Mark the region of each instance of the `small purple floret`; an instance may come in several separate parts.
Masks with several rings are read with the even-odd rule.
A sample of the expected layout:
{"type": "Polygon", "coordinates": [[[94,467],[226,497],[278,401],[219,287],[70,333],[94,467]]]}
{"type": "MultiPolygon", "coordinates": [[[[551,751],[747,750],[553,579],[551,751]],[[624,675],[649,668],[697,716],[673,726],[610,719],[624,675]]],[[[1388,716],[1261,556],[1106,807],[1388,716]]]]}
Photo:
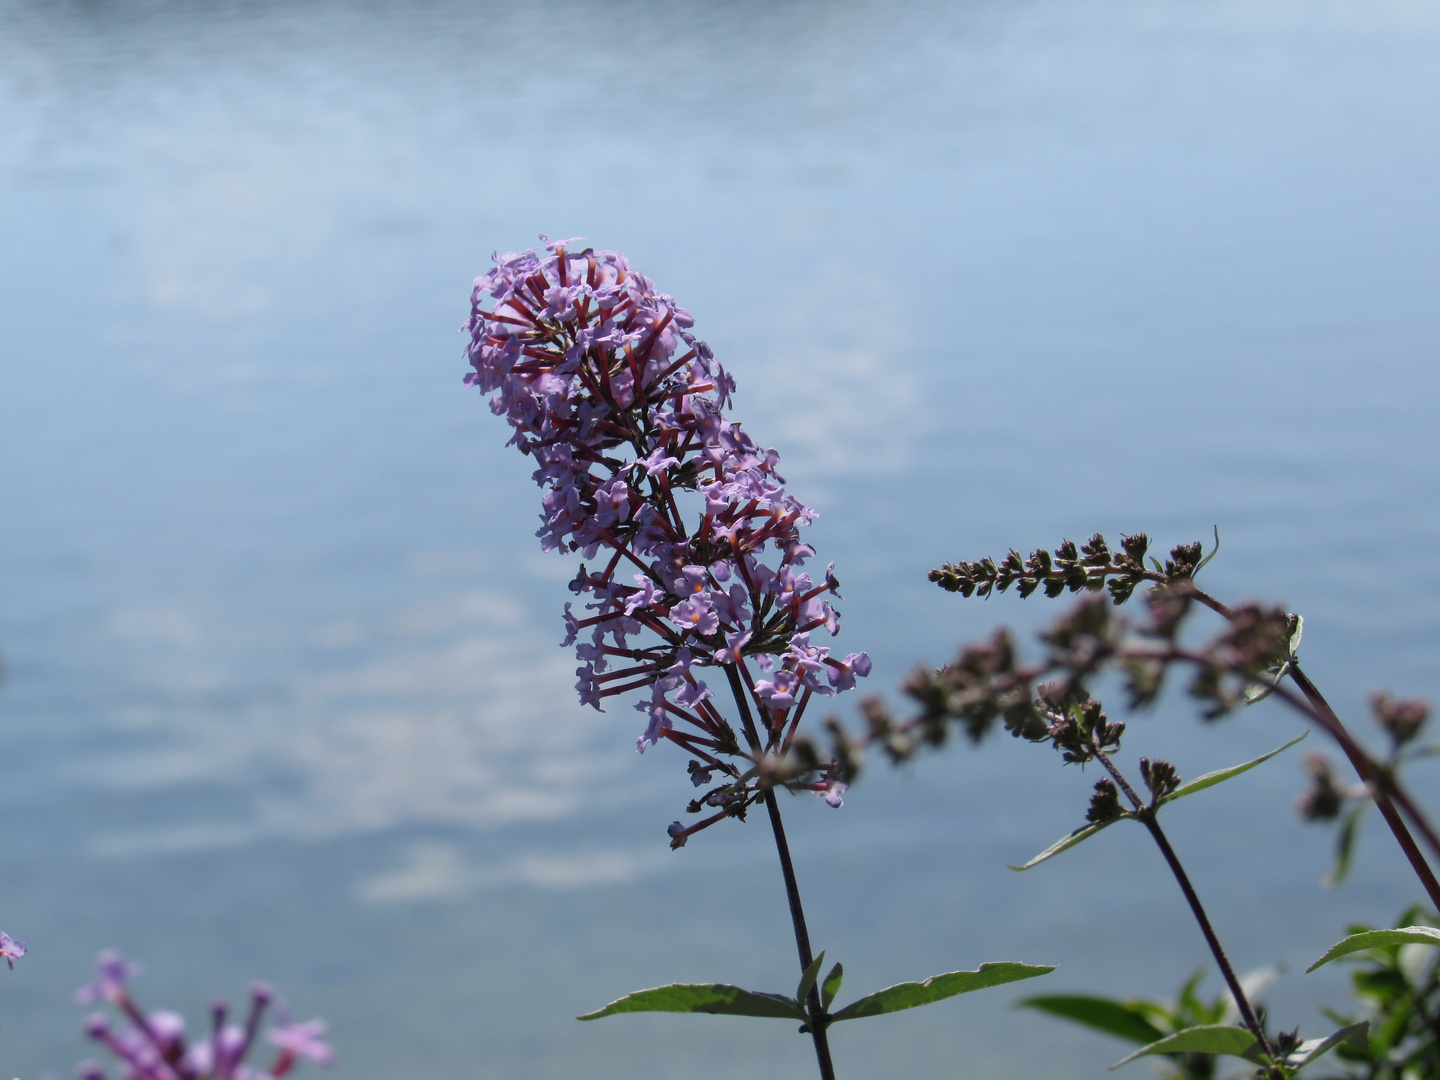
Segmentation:
{"type": "Polygon", "coordinates": [[[16,940],[0,930],[0,956],[6,960],[9,967],[13,971],[15,959],[23,958],[27,952],[27,947],[25,943],[16,940]]]}
{"type": "Polygon", "coordinates": [[[91,983],[75,991],[74,998],[77,1004],[91,1004],[103,1001],[115,1001],[123,994],[130,979],[141,973],[142,968],[128,962],[116,951],[107,949],[98,954],[96,962],[96,977],[91,983]]]}
{"type": "Polygon", "coordinates": [[[302,1023],[288,1023],[272,1028],[266,1037],[270,1043],[297,1057],[303,1057],[323,1065],[333,1064],[334,1053],[331,1047],[321,1039],[328,1027],[326,1021],[316,1018],[302,1023]]]}

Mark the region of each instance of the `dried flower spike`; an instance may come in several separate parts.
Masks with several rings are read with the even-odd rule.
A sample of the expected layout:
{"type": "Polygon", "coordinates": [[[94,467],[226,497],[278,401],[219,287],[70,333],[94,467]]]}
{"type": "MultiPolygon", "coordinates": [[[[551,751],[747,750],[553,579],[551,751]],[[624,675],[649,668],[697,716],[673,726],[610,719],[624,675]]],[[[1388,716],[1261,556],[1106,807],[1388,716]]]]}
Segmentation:
{"type": "Polygon", "coordinates": [[[1301,818],[1306,821],[1329,821],[1338,817],[1349,795],[1340,784],[1330,763],[1323,755],[1313,752],[1306,755],[1302,766],[1311,779],[1311,785],[1298,802],[1297,809],[1301,818]]]}
{"type": "Polygon", "coordinates": [[[1428,718],[1429,706],[1425,701],[1395,699],[1384,693],[1377,691],[1371,695],[1369,701],[1375,722],[1383,728],[1391,738],[1393,747],[1397,751],[1415,738],[1419,733],[1428,718]]]}

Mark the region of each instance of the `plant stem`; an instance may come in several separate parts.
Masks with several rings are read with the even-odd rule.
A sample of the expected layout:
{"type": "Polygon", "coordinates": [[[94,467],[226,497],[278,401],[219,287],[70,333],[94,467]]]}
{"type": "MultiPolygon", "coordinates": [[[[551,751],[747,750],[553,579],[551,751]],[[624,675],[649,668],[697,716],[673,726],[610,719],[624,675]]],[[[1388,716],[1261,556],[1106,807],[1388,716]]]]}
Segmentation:
{"type": "Polygon", "coordinates": [[[1440,835],[1407,793],[1401,788],[1389,769],[1379,766],[1353,738],[1323,696],[1297,665],[1292,665],[1289,673],[1312,707],[1320,716],[1328,733],[1336,740],[1362,778],[1375,789],[1377,804],[1383,799],[1392,801],[1400,807],[1435,854],[1440,856],[1440,835]],[[1363,770],[1368,770],[1371,775],[1366,776],[1363,770]]]}
{"type": "Polygon", "coordinates": [[[1278,1059],[1235,973],[1194,888],[1181,863],[1155,817],[1154,809],[1144,803],[1105,753],[1097,749],[1097,757],[1122,789],[1135,808],[1137,818],[1149,830],[1179,885],[1218,965],[1247,1027],[1255,1036],[1267,1058],[1276,1063],[1278,1059]]]}
{"type": "MultiPolygon", "coordinates": [[[[768,813],[784,880],[802,974],[814,961],[797,880],[773,787],[763,797],[768,813]]],[[[809,1025],[822,1080],[835,1080],[819,993],[818,978],[809,991],[805,1004],[812,1021],[809,1025]]],[[[742,727],[753,751],[758,755],[763,749],[746,694],[746,689],[736,664],[724,666],[742,721],[742,727]]]]}
{"type": "MultiPolygon", "coordinates": [[[[771,790],[764,796],[782,868],[802,973],[814,960],[797,883],[779,811],[775,790],[771,790]]],[[[817,981],[811,987],[805,1003],[807,1010],[813,1019],[809,1025],[822,1080],[834,1080],[835,1075],[829,1049],[825,1023],[820,1021],[822,1010],[817,981]]]]}
{"type": "Polygon", "coordinates": [[[1159,824],[1152,815],[1146,814],[1141,819],[1160,849],[1187,900],[1247,1026],[1256,1036],[1265,1055],[1275,1062],[1277,1057],[1236,975],[1190,880],[1159,824]]]}
{"type": "MultiPolygon", "coordinates": [[[[1339,746],[1362,781],[1367,785],[1376,804],[1436,909],[1440,911],[1440,884],[1414,839],[1401,814],[1406,815],[1434,854],[1440,857],[1440,836],[1420,808],[1395,778],[1391,770],[1379,764],[1354,738],[1334,710],[1296,662],[1290,665],[1288,674],[1304,696],[1304,704],[1282,691],[1277,695],[1315,721],[1339,746]]],[[[1195,599],[1228,620],[1233,619],[1235,613],[1226,605],[1192,584],[1188,588],[1195,599]]]]}
{"type": "Polygon", "coordinates": [[[751,750],[758,755],[763,748],[749,705],[745,687],[736,664],[728,664],[723,667],[741,715],[742,728],[751,750]]]}
{"type": "MultiPolygon", "coordinates": [[[[1305,695],[1305,701],[1300,701],[1282,687],[1276,687],[1276,695],[1311,718],[1331,736],[1340,747],[1362,781],[1367,784],[1373,799],[1415,872],[1436,910],[1440,910],[1440,884],[1397,808],[1394,796],[1399,790],[1388,770],[1378,769],[1372,758],[1355,740],[1323,697],[1297,665],[1292,665],[1289,674],[1305,695]]],[[[1412,820],[1419,812],[1412,810],[1412,820]]]]}
{"type": "MultiPolygon", "coordinates": [[[[1194,585],[1193,580],[1186,579],[1186,591],[1204,606],[1209,608],[1229,621],[1234,621],[1234,612],[1230,607],[1194,585]]],[[[1172,579],[1164,575],[1153,575],[1147,574],[1147,579],[1154,580],[1163,585],[1170,586],[1176,584],[1172,579]]]]}

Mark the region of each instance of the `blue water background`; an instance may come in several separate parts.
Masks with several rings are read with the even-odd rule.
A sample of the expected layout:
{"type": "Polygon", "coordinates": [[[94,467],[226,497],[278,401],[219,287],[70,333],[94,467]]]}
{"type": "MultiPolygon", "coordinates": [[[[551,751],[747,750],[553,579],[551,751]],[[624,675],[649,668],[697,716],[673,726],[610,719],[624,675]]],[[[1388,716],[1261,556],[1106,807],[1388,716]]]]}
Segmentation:
{"type": "MultiPolygon", "coordinates": [[[[530,470],[463,376],[459,325],[491,251],[526,248],[540,231],[620,250],[684,305],[739,381],[736,415],[783,456],[792,491],[822,511],[811,540],[844,581],[842,648],[870,651],[877,693],[1002,622],[1032,628],[1060,611],[1043,600],[960,601],[924,582],[939,561],[1143,528],[1164,545],[1222,534],[1208,584],[1224,598],[1267,597],[1306,615],[1305,662],[1339,708],[1359,725],[1370,688],[1438,698],[1440,473],[1440,11],[1426,3],[1243,2],[663,3],[6,3],[0,4],[0,723],[0,927],[31,943],[31,955],[0,979],[0,1071],[29,1080],[87,1054],[69,995],[107,944],[145,962],[141,998],[202,1022],[206,1002],[269,978],[301,1016],[328,1016],[345,1078],[733,1078],[808,1074],[810,1050],[787,1023],[704,1017],[571,1018],[629,990],[674,980],[722,980],[786,992],[797,977],[775,857],[760,821],[714,829],[671,854],[663,830],[691,795],[680,754],[633,752],[638,714],[578,708],[559,617],[572,562],[539,554],[530,470]]],[[[1167,994],[1208,957],[1144,833],[1120,828],[1025,876],[1006,870],[1077,824],[1093,777],[1007,739],[868,774],[838,813],[807,797],[786,806],[815,941],[846,965],[847,994],[995,959],[1061,964],[1042,989],[1167,994]]],[[[1241,968],[1288,964],[1268,998],[1279,1023],[1319,1030],[1318,1005],[1343,999],[1343,973],[1299,974],[1354,919],[1385,923],[1418,894],[1390,839],[1371,828],[1349,885],[1322,891],[1331,834],[1295,822],[1299,751],[1173,811],[1171,830],[1241,968]]],[[[836,1029],[840,1074],[1098,1079],[1123,1047],[1010,1009],[1022,987],[836,1029]]],[[[1277,746],[1303,727],[1271,703],[1207,729],[1178,698],[1132,725],[1126,754],[1168,755],[1190,777],[1277,746]]]]}

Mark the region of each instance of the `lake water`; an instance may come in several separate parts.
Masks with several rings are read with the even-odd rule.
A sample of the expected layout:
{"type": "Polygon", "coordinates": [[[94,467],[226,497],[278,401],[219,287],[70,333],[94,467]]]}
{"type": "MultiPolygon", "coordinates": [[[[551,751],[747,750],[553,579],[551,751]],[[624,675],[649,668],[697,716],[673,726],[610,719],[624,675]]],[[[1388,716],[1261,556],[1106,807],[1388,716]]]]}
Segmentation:
{"type": "MultiPolygon", "coordinates": [[[[1142,528],[1165,546],[1221,532],[1225,549],[1206,573],[1219,596],[1275,599],[1306,615],[1306,667],[1357,724],[1370,688],[1439,697],[1440,425],[1440,12],[1427,3],[1238,2],[664,3],[1,3],[0,24],[0,639],[8,676],[0,692],[0,924],[32,950],[0,983],[0,1071],[29,1080],[88,1054],[69,995],[107,944],[146,963],[140,996],[201,1023],[206,1002],[269,978],[302,1016],[326,1015],[346,1078],[808,1076],[814,1063],[790,1024],[707,1017],[571,1018],[630,990],[676,980],[719,980],[787,992],[796,975],[778,871],[762,822],[713,829],[672,854],[663,831],[691,795],[679,753],[633,754],[636,713],[579,709],[559,616],[573,562],[539,554],[530,468],[461,374],[469,284],[495,250],[520,250],[542,231],[620,250],[684,305],[740,383],[735,413],[784,459],[791,490],[822,511],[811,540],[845,581],[843,647],[871,652],[875,692],[1003,622],[1031,628],[1060,610],[1040,600],[960,601],[924,581],[940,561],[1142,528]]],[[[1077,824],[1093,778],[1008,739],[867,775],[838,813],[809,798],[786,807],[815,942],[846,965],[848,993],[996,959],[1060,964],[1044,989],[1169,994],[1207,955],[1144,833],[1122,829],[1025,876],[1005,870],[1077,824]]],[[[1289,965],[1268,999],[1280,1022],[1318,1030],[1317,1005],[1342,999],[1343,973],[1299,974],[1354,919],[1387,922],[1418,894],[1390,839],[1371,830],[1351,883],[1322,891],[1331,835],[1293,820],[1302,782],[1297,752],[1171,814],[1173,835],[1241,968],[1289,965]]],[[[835,1030],[840,1075],[1101,1078],[1121,1044],[1012,1011],[1008,988],[835,1030]]],[[[1186,777],[1277,746],[1302,726],[1270,703],[1208,729],[1177,699],[1132,725],[1126,752],[1170,755],[1186,777]]]]}

